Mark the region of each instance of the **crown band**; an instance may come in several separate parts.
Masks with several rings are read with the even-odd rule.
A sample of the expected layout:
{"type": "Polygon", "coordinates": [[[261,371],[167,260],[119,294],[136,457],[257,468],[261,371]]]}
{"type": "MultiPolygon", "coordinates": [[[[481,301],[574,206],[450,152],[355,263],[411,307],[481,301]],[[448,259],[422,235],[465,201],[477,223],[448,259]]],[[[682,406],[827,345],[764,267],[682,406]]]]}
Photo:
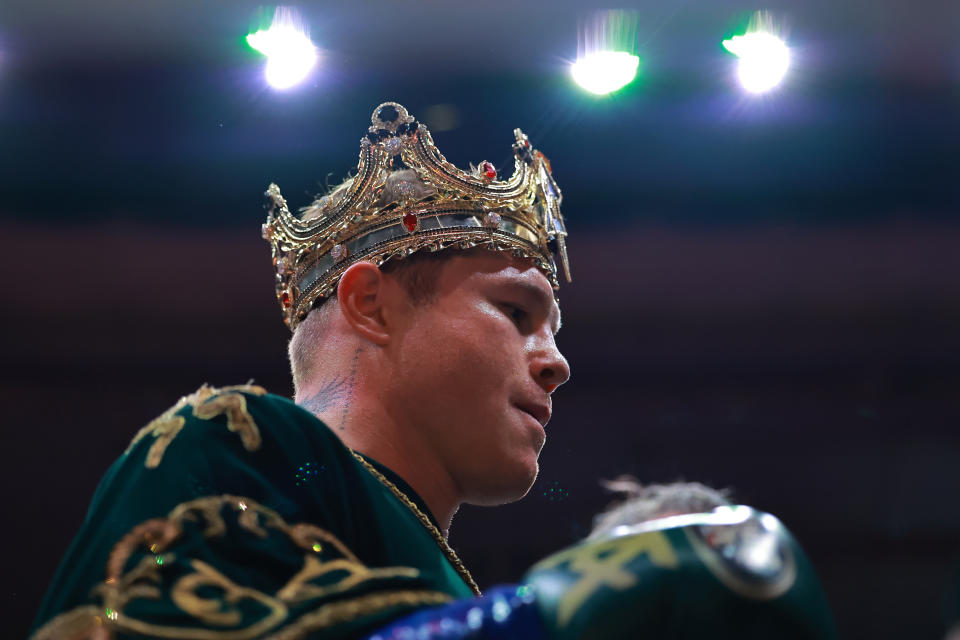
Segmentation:
{"type": "Polygon", "coordinates": [[[439,153],[426,127],[418,123],[400,104],[387,102],[377,107],[371,119],[373,124],[362,141],[356,176],[345,186],[317,201],[301,219],[291,214],[276,184],[271,184],[267,191],[271,207],[262,233],[271,246],[276,275],[276,288],[286,324],[293,330],[319,299],[331,295],[345,269],[361,259],[380,265],[389,260],[403,258],[416,252],[480,246],[528,258],[546,275],[554,288],[559,288],[554,250],[558,255],[569,282],[569,266],[565,245],[566,230],[559,206],[563,197],[551,174],[548,159],[533,148],[521,130],[515,129],[514,172],[507,180],[497,180],[497,170],[486,160],[470,172],[459,170],[439,153]]]}
{"type": "MultiPolygon", "coordinates": [[[[435,250],[440,250],[439,243],[450,238],[458,241],[463,240],[475,246],[486,245],[495,250],[497,240],[510,245],[518,239],[527,243],[530,253],[535,251],[537,234],[517,221],[503,220],[498,229],[489,229],[483,225],[480,215],[475,211],[451,212],[446,210],[419,217],[420,238],[429,238],[437,247],[420,247],[435,250]]],[[[389,224],[343,244],[342,257],[351,256],[358,260],[371,255],[388,246],[395,239],[408,237],[410,233],[402,222],[389,224]]],[[[319,259],[302,274],[297,274],[301,295],[309,295],[318,283],[322,281],[344,260],[328,254],[319,259]]]]}

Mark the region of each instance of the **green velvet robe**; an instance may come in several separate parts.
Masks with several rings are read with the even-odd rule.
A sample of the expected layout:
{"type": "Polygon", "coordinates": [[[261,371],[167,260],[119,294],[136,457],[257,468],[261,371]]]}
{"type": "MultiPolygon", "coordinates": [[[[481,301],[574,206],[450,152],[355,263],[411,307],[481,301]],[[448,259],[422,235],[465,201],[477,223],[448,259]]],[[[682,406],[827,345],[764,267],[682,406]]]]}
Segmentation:
{"type": "MultiPolygon", "coordinates": [[[[415,513],[369,472],[322,422],[290,401],[250,385],[220,389],[202,387],[142,429],[100,483],[83,524],[57,572],[35,620],[33,638],[120,638],[137,636],[204,639],[353,637],[420,607],[473,595],[415,513]]],[[[428,515],[428,508],[403,480],[375,461],[368,460],[428,515]]]]}

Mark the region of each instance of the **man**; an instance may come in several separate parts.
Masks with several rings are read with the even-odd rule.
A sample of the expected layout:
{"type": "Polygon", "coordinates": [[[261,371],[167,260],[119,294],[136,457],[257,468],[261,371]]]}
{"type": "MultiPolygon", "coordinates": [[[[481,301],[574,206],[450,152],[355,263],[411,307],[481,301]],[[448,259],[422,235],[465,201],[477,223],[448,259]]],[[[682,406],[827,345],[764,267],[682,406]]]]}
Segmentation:
{"type": "Polygon", "coordinates": [[[514,173],[503,179],[488,161],[467,172],[451,166],[437,150],[428,131],[399,104],[386,102],[375,109],[354,178],[307,209],[302,218],[293,217],[275,184],[267,191],[273,205],[263,232],[272,249],[279,301],[292,335],[290,353],[298,406],[252,385],[215,389],[204,386],[142,429],[98,487],[85,521],[59,569],[36,620],[34,638],[251,638],[354,637],[406,611],[478,594],[480,590],[445,538],[460,503],[497,504],[522,498],[533,483],[551,409],[550,394],[569,378],[569,367],[553,341],[561,320],[553,292],[558,285],[555,249],[569,277],[559,195],[547,161],[516,129],[514,173]]]}

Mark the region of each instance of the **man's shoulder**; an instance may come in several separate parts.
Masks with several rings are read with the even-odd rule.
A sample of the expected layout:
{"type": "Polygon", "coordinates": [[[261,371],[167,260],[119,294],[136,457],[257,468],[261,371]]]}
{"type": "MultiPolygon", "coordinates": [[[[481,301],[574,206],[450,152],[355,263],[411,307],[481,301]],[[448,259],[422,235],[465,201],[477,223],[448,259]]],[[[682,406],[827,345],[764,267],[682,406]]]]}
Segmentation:
{"type": "Polygon", "coordinates": [[[144,633],[153,637],[260,637],[256,630],[288,625],[285,632],[316,630],[334,637],[355,637],[358,626],[374,626],[388,616],[415,606],[444,602],[466,590],[417,518],[369,473],[332,431],[308,411],[253,384],[218,388],[205,386],[182,398],[140,430],[100,483],[83,524],[56,575],[36,618],[37,638],[58,638],[99,625],[126,633],[144,633]]]}
{"type": "Polygon", "coordinates": [[[262,387],[251,384],[217,387],[206,385],[181,398],[138,431],[126,449],[109,469],[98,487],[91,506],[91,515],[99,512],[104,505],[123,504],[133,519],[152,517],[157,510],[170,509],[184,501],[208,495],[243,495],[272,506],[287,515],[298,514],[305,505],[331,501],[352,471],[353,460],[349,451],[324,423],[286,398],[270,394],[262,387]],[[297,477],[318,468],[329,469],[330,490],[304,500],[297,477]],[[152,496],[150,507],[142,506],[144,496],[152,496]]]}
{"type": "Polygon", "coordinates": [[[340,441],[322,421],[287,398],[269,393],[262,386],[249,384],[214,387],[205,384],[195,391],[183,397],[137,432],[126,449],[125,456],[143,456],[145,468],[158,468],[171,450],[209,450],[214,447],[227,449],[240,454],[253,454],[266,450],[300,448],[309,443],[311,449],[344,449],[340,441]]]}

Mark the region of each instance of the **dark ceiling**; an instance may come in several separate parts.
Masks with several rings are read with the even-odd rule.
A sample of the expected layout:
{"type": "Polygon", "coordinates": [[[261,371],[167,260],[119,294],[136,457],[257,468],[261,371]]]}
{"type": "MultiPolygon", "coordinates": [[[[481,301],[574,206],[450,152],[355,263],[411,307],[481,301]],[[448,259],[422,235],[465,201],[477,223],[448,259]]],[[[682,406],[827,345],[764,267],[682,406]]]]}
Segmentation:
{"type": "Polygon", "coordinates": [[[568,2],[392,2],[314,3],[301,8],[323,57],[309,83],[288,92],[274,92],[262,82],[263,61],[242,40],[269,12],[252,2],[6,2],[0,4],[0,297],[2,309],[0,396],[7,410],[0,466],[8,509],[7,570],[0,602],[16,625],[0,636],[22,635],[102,473],[140,426],[201,383],[232,384],[254,378],[276,393],[289,394],[282,324],[274,302],[266,248],[259,237],[263,188],[274,180],[297,206],[355,167],[359,142],[375,104],[396,99],[433,128],[439,149],[460,167],[485,158],[503,167],[517,125],[549,156],[564,195],[575,281],[561,291],[565,327],[557,340],[571,361],[574,379],[559,392],[540,479],[528,499],[501,509],[464,508],[451,538],[483,585],[515,579],[535,560],[577,539],[606,501],[597,480],[629,472],[648,482],[686,478],[731,487],[742,500],[779,514],[808,549],[848,637],[939,638],[960,604],[951,600],[960,550],[960,473],[960,180],[960,4],[892,2],[642,2],[628,6],[642,63],[637,82],[610,97],[590,97],[572,84],[567,69],[599,6],[568,2]],[[720,40],[738,31],[758,8],[770,10],[782,23],[796,57],[783,86],[771,95],[748,98],[737,86],[720,40]],[[558,485],[566,499],[547,498],[558,485]]]}
{"type": "MultiPolygon", "coordinates": [[[[439,146],[454,162],[507,161],[512,127],[520,126],[552,157],[572,211],[603,208],[588,224],[645,220],[668,223],[826,222],[895,217],[949,218],[958,202],[960,47],[953,41],[960,11],[953,2],[939,7],[894,3],[784,3],[763,6],[779,17],[795,55],[784,86],[772,95],[749,97],[735,85],[732,59],[719,41],[743,28],[756,5],[724,2],[706,8],[677,3],[639,2],[630,15],[642,64],[638,81],[618,94],[599,99],[574,87],[567,69],[597,13],[578,3],[414,3],[399,11],[395,3],[317,4],[302,9],[322,58],[310,81],[288,92],[273,92],[262,82],[263,59],[242,41],[270,13],[251,3],[64,3],[6,2],[0,12],[0,131],[5,148],[0,163],[5,211],[24,220],[38,212],[71,220],[115,218],[210,224],[246,224],[261,215],[248,205],[270,179],[278,182],[293,202],[305,204],[328,179],[341,179],[355,164],[356,150],[373,106],[386,99],[399,100],[430,125],[436,105],[448,105],[457,120],[448,131],[435,132],[439,146]],[[69,198],[36,197],[52,188],[69,198]]],[[[571,226],[584,223],[574,212],[571,226]]]]}

